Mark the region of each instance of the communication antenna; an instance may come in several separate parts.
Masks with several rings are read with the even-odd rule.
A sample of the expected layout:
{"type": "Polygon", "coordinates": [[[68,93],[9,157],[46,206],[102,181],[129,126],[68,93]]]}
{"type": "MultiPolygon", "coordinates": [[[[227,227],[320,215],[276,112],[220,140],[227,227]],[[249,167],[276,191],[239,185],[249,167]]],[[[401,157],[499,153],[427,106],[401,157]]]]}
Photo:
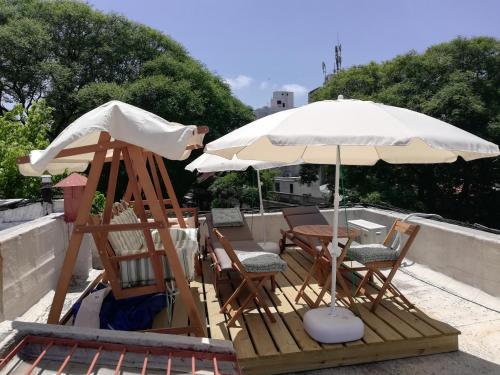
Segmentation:
{"type": "Polygon", "coordinates": [[[339,40],[338,33],[337,34],[337,43],[335,46],[335,58],[334,73],[338,73],[342,68],[342,46],[339,40]]]}

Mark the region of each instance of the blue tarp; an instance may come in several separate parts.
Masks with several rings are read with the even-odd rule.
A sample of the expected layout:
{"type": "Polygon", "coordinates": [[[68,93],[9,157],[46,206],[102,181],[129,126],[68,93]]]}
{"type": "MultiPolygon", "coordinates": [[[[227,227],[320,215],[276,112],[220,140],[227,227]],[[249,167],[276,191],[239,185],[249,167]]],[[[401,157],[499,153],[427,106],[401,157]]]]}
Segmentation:
{"type": "MultiPolygon", "coordinates": [[[[152,294],[134,297],[118,300],[115,299],[112,290],[106,297],[103,302],[99,316],[101,329],[126,330],[126,331],[151,329],[154,318],[160,311],[166,307],[166,295],[163,293],[152,294]]],[[[74,317],[76,315],[80,306],[79,302],[72,307],[74,317]]],[[[99,284],[95,290],[99,290],[107,286],[103,284],[99,284]]]]}

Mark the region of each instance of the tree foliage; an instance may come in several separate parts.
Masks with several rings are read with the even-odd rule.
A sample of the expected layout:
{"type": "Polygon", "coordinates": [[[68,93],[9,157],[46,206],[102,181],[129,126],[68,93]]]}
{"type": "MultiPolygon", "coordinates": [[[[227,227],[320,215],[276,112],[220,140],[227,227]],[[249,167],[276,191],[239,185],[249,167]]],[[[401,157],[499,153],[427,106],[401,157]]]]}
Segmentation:
{"type": "MultiPolygon", "coordinates": [[[[115,14],[104,14],[79,1],[59,0],[46,1],[40,0],[0,0],[0,114],[7,114],[14,104],[20,104],[26,112],[37,100],[44,99],[53,110],[52,115],[54,120],[49,132],[50,140],[58,135],[65,127],[82,114],[112,99],[117,99],[141,107],[169,120],[186,124],[207,125],[211,128],[206,140],[211,140],[253,119],[253,112],[232,95],[229,87],[216,75],[190,56],[180,44],[158,31],[115,14]]],[[[195,178],[192,174],[182,171],[184,163],[169,163],[174,170],[176,190],[182,195],[195,178]]]]}
{"type": "MultiPolygon", "coordinates": [[[[212,203],[211,207],[215,208],[219,208],[240,206],[244,206],[252,208],[258,207],[259,201],[256,171],[252,169],[243,172],[233,172],[223,173],[216,177],[208,189],[212,196],[212,203]]],[[[273,181],[276,174],[274,170],[264,170],[260,172],[263,199],[271,199],[271,191],[273,191],[273,181]]]]}
{"type": "Polygon", "coordinates": [[[16,162],[16,158],[27,154],[34,149],[44,148],[48,145],[47,134],[52,123],[51,116],[51,110],[43,101],[33,104],[26,113],[21,105],[17,105],[10,111],[0,117],[0,197],[11,198],[17,197],[30,198],[38,197],[40,194],[40,178],[30,178],[21,176],[18,170],[16,162]]]}
{"type": "MultiPolygon", "coordinates": [[[[340,94],[348,98],[371,100],[415,110],[445,121],[497,144],[500,142],[500,41],[494,38],[479,37],[470,39],[461,38],[431,47],[423,53],[410,52],[380,64],[373,63],[342,70],[320,89],[314,93],[313,100],[334,99],[340,94]]],[[[451,218],[498,227],[498,208],[500,204],[500,193],[494,186],[500,184],[500,158],[466,162],[461,159],[452,164],[440,165],[410,165],[398,166],[380,162],[375,167],[345,167],[346,187],[351,195],[351,200],[362,200],[372,202],[383,202],[412,210],[435,212],[451,218]]]]}

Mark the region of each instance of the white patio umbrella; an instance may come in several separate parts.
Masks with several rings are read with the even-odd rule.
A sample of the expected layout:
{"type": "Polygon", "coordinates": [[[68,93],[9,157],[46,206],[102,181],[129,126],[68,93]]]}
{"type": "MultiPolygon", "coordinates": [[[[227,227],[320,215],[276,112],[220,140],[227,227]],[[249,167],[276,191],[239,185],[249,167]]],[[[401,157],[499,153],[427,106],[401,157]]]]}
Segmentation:
{"type": "MultiPolygon", "coordinates": [[[[242,127],[206,145],[205,152],[229,158],[236,156],[240,159],[248,159],[289,163],[301,160],[307,163],[328,164],[336,164],[333,227],[333,244],[338,244],[339,176],[341,163],[348,165],[374,165],[379,159],[393,164],[420,163],[453,163],[459,155],[466,161],[500,155],[498,146],[442,121],[410,110],[367,101],[355,100],[345,100],[340,95],[338,100],[321,101],[267,116],[242,127]]],[[[343,309],[335,308],[335,284],[336,257],[339,253],[337,246],[331,246],[332,258],[332,298],[329,312],[324,309],[315,315],[316,324],[327,321],[337,328],[341,326],[340,315],[345,315],[343,309]]]]}
{"type": "Polygon", "coordinates": [[[220,156],[204,153],[184,168],[187,170],[193,172],[196,170],[202,173],[230,171],[243,171],[251,167],[255,169],[257,173],[257,179],[259,199],[259,211],[263,228],[263,233],[264,243],[267,241],[266,232],[264,224],[264,210],[260,177],[260,170],[268,169],[285,166],[283,163],[252,160],[243,160],[239,159],[235,156],[230,160],[220,156]]]}

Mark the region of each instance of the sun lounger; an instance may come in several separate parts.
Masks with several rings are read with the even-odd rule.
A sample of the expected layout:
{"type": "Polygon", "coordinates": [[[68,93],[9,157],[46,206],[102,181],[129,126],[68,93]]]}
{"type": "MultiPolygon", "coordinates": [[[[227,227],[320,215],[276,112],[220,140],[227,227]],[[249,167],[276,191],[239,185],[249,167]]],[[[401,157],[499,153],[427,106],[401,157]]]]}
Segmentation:
{"type": "MultiPolygon", "coordinates": [[[[208,213],[205,222],[206,227],[205,234],[206,232],[205,244],[208,257],[211,259],[215,273],[214,281],[216,284],[216,290],[218,294],[218,283],[228,281],[227,273],[233,270],[233,263],[213,230],[217,228],[220,234],[229,241],[235,250],[249,252],[262,251],[271,252],[276,254],[280,253],[278,249],[265,249],[254,240],[251,232],[245,217],[241,214],[241,221],[239,225],[227,226],[214,225],[213,213],[208,213]]],[[[214,209],[213,212],[217,212],[218,209],[214,209]]],[[[274,283],[273,277],[271,280],[274,283]]]]}
{"type": "Polygon", "coordinates": [[[285,270],[287,266],[286,262],[280,258],[278,254],[259,251],[241,251],[234,248],[231,244],[221,233],[218,229],[214,229],[214,233],[221,244],[231,264],[231,268],[239,273],[242,280],[240,284],[226,301],[220,311],[229,315],[230,319],[226,325],[232,326],[247,307],[253,299],[264,310],[270,321],[274,323],[275,319],[272,315],[264,298],[261,293],[261,289],[266,281],[273,280],[276,274],[285,270]],[[239,307],[235,309],[233,305],[236,299],[245,289],[250,293],[244,298],[240,298],[239,307]]]}

